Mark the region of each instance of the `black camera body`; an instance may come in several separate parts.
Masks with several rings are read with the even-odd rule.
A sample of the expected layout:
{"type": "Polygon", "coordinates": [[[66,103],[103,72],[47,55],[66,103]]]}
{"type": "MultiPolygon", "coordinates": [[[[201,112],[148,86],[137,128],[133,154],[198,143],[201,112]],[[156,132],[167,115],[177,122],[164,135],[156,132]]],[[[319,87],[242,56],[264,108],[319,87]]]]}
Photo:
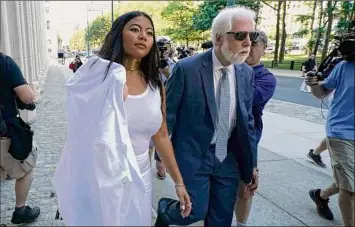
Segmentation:
{"type": "Polygon", "coordinates": [[[314,74],[318,77],[318,81],[322,81],[327,78],[337,64],[343,60],[350,61],[354,61],[355,57],[355,20],[352,20],[349,28],[347,33],[340,35],[334,37],[335,41],[334,42],[335,47],[331,52],[321,63],[316,73],[314,74]]]}
{"type": "Polygon", "coordinates": [[[32,103],[27,104],[23,103],[16,95],[16,100],[17,108],[21,110],[28,110],[33,111],[36,107],[35,103],[34,102],[32,103]]]}

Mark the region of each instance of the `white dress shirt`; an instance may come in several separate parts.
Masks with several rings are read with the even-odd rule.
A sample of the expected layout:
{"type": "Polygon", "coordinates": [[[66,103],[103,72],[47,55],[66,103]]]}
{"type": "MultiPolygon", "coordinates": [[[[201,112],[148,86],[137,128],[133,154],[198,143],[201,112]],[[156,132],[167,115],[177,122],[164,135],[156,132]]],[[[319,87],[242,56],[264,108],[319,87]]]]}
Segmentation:
{"type": "MultiPolygon", "coordinates": [[[[215,54],[215,50],[213,48],[212,53],[213,71],[214,85],[215,99],[216,101],[217,99],[217,94],[219,82],[222,75],[221,69],[226,68],[228,73],[230,88],[230,104],[229,123],[229,137],[234,127],[236,116],[236,85],[235,72],[234,65],[230,65],[226,67],[223,66],[215,54]]],[[[215,128],[215,132],[212,139],[211,144],[215,144],[216,142],[216,136],[217,128],[215,128]]],[[[219,109],[217,108],[217,118],[219,109]]],[[[218,105],[217,101],[216,102],[217,106],[219,106],[218,105]]],[[[218,124],[218,119],[217,122],[218,124]]]]}

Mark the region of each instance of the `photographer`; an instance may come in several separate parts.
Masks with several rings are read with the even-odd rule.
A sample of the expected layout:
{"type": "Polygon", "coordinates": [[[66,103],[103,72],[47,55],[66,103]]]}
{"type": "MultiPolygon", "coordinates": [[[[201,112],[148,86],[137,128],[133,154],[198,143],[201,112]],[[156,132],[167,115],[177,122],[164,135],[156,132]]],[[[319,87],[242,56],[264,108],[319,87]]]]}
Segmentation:
{"type": "Polygon", "coordinates": [[[32,180],[33,168],[35,167],[37,156],[36,150],[32,151],[26,160],[19,160],[14,158],[9,151],[11,144],[16,142],[11,140],[8,133],[12,130],[12,126],[18,123],[18,112],[17,107],[22,106],[26,106],[34,101],[35,97],[33,90],[29,87],[18,66],[12,58],[0,52],[0,126],[0,153],[1,157],[0,170],[1,179],[2,181],[7,174],[11,179],[16,179],[15,187],[16,201],[15,209],[12,216],[11,222],[14,224],[29,223],[35,220],[39,216],[40,212],[39,207],[32,207],[26,206],[26,201],[32,180]],[[15,103],[16,95],[18,99],[15,103]],[[18,103],[16,108],[16,102],[18,103]]]}
{"type": "Polygon", "coordinates": [[[70,63],[69,68],[73,70],[73,73],[75,73],[83,64],[81,60],[79,55],[76,55],[76,56],[73,62],[70,63]]]}
{"type": "MultiPolygon", "coordinates": [[[[171,40],[167,37],[158,37],[157,40],[157,45],[159,49],[159,70],[161,78],[164,84],[165,85],[172,72],[173,69],[176,63],[175,62],[171,57],[173,53],[172,44],[171,40]]],[[[162,180],[166,178],[166,169],[164,165],[161,161],[156,151],[153,158],[156,160],[157,178],[162,180]]],[[[153,153],[154,149],[152,142],[151,141],[150,148],[150,153],[153,153]]]]}
{"type": "MultiPolygon", "coordinates": [[[[301,68],[302,73],[302,77],[305,77],[306,73],[310,72],[311,71],[316,71],[317,69],[316,61],[315,59],[315,55],[313,54],[312,53],[309,57],[309,59],[303,63],[302,64],[302,70],[301,68]]],[[[310,87],[307,85],[306,84],[304,79],[301,85],[300,90],[300,91],[309,93],[310,91],[310,87]]]]}
{"type": "Polygon", "coordinates": [[[157,40],[157,45],[159,49],[159,70],[164,86],[171,73],[173,68],[175,65],[175,61],[171,58],[173,53],[172,44],[171,40],[167,37],[158,37],[157,40]]]}
{"type": "Polygon", "coordinates": [[[348,51],[345,55],[341,50],[344,60],[337,64],[326,79],[320,83],[318,77],[313,73],[308,73],[305,80],[307,85],[311,86],[311,91],[313,95],[320,99],[324,99],[334,91],[334,97],[328,113],[326,126],[327,145],[331,158],[334,178],[335,182],[329,187],[325,189],[314,189],[309,192],[311,198],[316,204],[319,215],[329,220],[333,220],[333,214],[328,205],[329,197],[339,193],[338,203],[342,214],[343,221],[345,226],[354,226],[354,135],[354,61],[355,57],[354,42],[348,46],[354,49],[349,52],[349,48],[342,48],[348,51]]]}

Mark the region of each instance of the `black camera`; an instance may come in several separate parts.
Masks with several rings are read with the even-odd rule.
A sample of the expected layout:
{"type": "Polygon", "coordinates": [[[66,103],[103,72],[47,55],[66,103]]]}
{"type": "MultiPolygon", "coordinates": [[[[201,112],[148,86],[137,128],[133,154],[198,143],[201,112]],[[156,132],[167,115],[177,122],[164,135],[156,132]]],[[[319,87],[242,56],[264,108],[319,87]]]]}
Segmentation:
{"type": "Polygon", "coordinates": [[[316,73],[314,74],[318,77],[318,81],[322,81],[327,78],[337,64],[343,60],[350,61],[354,61],[355,57],[355,20],[352,20],[351,22],[347,33],[335,36],[334,37],[334,48],[331,52],[321,63],[316,73]]]}
{"type": "Polygon", "coordinates": [[[21,110],[28,110],[33,111],[36,107],[35,103],[34,102],[27,104],[23,103],[16,95],[16,98],[17,108],[21,110]]]}
{"type": "Polygon", "coordinates": [[[167,67],[168,65],[168,63],[166,59],[165,58],[164,54],[171,49],[171,43],[170,39],[163,37],[159,38],[158,37],[157,44],[159,52],[159,57],[158,68],[163,69],[167,67]]]}

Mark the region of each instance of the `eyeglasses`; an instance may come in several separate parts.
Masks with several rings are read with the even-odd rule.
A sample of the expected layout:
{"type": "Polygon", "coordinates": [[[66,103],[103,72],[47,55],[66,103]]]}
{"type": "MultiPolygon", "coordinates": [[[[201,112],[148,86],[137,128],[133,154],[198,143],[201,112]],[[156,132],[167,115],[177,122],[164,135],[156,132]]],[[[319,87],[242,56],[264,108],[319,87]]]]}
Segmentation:
{"type": "Polygon", "coordinates": [[[248,35],[249,35],[250,41],[254,41],[258,38],[259,34],[258,32],[252,31],[254,32],[239,31],[237,32],[228,32],[225,34],[233,34],[235,39],[239,41],[241,41],[245,40],[248,35]]]}

